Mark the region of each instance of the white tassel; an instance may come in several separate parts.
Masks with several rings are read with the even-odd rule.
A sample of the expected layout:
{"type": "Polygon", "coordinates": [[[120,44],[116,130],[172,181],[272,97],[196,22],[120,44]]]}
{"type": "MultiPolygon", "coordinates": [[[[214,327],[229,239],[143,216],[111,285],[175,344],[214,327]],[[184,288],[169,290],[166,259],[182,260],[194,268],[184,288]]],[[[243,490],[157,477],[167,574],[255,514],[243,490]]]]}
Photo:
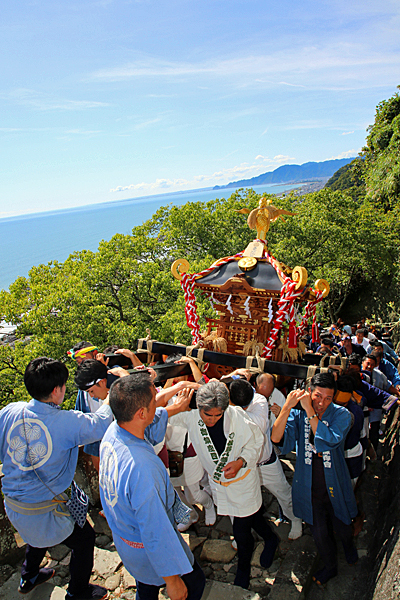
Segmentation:
{"type": "Polygon", "coordinates": [[[244,304],[244,308],[245,312],[250,319],[251,319],[251,312],[249,307],[250,297],[251,296],[248,296],[244,304]]]}
{"type": "Polygon", "coordinates": [[[234,314],[231,305],[231,299],[232,295],[229,295],[229,296],[226,303],[227,310],[231,313],[232,317],[234,314]]]}
{"type": "Polygon", "coordinates": [[[272,299],[271,297],[268,307],[268,323],[271,323],[273,319],[273,312],[272,303],[272,299]]]}

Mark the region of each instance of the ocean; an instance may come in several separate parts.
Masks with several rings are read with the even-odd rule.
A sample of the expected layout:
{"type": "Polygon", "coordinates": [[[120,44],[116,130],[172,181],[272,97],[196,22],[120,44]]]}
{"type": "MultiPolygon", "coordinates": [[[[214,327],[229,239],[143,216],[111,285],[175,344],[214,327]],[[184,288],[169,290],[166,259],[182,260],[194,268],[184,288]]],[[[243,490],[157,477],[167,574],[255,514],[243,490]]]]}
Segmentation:
{"type": "MultiPolygon", "coordinates": [[[[4,266],[0,271],[0,289],[8,289],[9,285],[19,276],[27,276],[31,267],[55,260],[62,262],[73,252],[86,249],[96,251],[101,240],[108,240],[117,233],[130,234],[133,227],[141,224],[152,216],[159,207],[171,204],[182,205],[188,202],[207,201],[217,198],[228,198],[237,188],[230,188],[223,190],[215,190],[209,189],[157,195],[114,202],[97,204],[73,208],[0,219],[0,249],[4,266]]],[[[298,186],[292,184],[278,185],[253,186],[257,193],[265,192],[278,194],[298,186]]]]}

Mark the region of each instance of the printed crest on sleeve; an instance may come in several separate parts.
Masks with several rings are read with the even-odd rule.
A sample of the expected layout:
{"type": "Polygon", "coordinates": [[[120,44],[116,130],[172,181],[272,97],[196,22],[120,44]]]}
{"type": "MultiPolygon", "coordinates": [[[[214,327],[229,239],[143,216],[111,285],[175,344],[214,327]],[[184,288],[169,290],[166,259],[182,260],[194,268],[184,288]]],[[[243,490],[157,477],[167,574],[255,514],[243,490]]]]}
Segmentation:
{"type": "Polygon", "coordinates": [[[10,429],[7,435],[7,439],[8,447],[7,452],[11,458],[12,462],[17,465],[20,470],[25,471],[30,471],[39,468],[45,464],[51,456],[53,448],[52,439],[48,429],[43,422],[35,418],[25,418],[25,420],[20,419],[16,421],[10,429]]]}
{"type": "Polygon", "coordinates": [[[118,500],[117,488],[118,474],[118,467],[117,454],[114,448],[110,442],[103,442],[102,447],[100,467],[100,486],[102,487],[105,499],[107,503],[110,507],[114,507],[118,500]]]}

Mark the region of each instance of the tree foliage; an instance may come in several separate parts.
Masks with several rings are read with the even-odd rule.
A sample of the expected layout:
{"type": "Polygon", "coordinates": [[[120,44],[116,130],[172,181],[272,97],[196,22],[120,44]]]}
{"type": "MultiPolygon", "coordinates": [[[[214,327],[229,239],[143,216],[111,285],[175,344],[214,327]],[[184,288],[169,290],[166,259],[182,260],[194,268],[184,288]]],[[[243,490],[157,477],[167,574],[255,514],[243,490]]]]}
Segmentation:
{"type": "Polygon", "coordinates": [[[365,195],[364,165],[362,159],[358,158],[337,170],[334,174],[327,182],[325,187],[329,188],[333,191],[346,191],[355,201],[362,201],[365,195]]]}
{"type": "MultiPolygon", "coordinates": [[[[20,277],[5,291],[0,292],[0,318],[17,326],[17,340],[14,345],[0,345],[0,404],[27,397],[23,382],[24,369],[30,359],[43,355],[67,361],[67,350],[84,338],[102,349],[110,343],[133,348],[139,337],[145,337],[149,328],[153,338],[168,342],[190,343],[191,337],[185,320],[183,291],[169,269],[176,258],[187,258],[191,273],[199,272],[221,257],[234,255],[245,248],[256,234],[247,227],[246,216],[237,211],[242,208],[256,208],[260,197],[252,190],[239,190],[226,199],[162,207],[144,224],[133,229],[131,235],[118,235],[100,243],[97,252],[85,251],[72,253],[63,264],[56,261],[32,267],[27,278],[20,277]]],[[[329,319],[355,319],[377,313],[384,321],[391,311],[400,311],[400,207],[395,173],[399,166],[399,141],[400,97],[396,95],[378,106],[375,124],[370,128],[363,160],[358,159],[339,171],[332,185],[318,192],[300,196],[289,194],[279,199],[272,195],[274,204],[297,214],[273,224],[268,234],[269,251],[279,260],[291,267],[305,266],[309,274],[309,284],[322,277],[330,282],[331,292],[320,308],[329,319]],[[363,179],[365,175],[369,195],[364,197],[363,179]]],[[[197,305],[202,327],[213,313],[208,299],[197,293],[197,305]]],[[[71,405],[75,396],[74,382],[68,381],[66,406],[71,405]]],[[[67,362],[73,372],[74,364],[67,362]]]]}
{"type": "Polygon", "coordinates": [[[366,145],[363,149],[362,153],[365,158],[365,178],[367,189],[367,196],[373,200],[383,204],[386,209],[392,208],[398,203],[400,195],[400,95],[398,91],[392,97],[379,103],[376,110],[375,121],[368,129],[368,135],[366,139],[366,145]]]}

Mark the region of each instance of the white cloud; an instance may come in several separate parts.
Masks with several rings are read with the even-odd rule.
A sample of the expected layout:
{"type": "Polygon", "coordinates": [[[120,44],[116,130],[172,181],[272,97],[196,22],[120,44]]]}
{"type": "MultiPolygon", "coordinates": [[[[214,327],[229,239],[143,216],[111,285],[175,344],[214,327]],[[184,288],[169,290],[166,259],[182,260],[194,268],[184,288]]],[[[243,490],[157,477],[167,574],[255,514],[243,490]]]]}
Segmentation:
{"type": "Polygon", "coordinates": [[[210,187],[218,184],[223,185],[233,181],[238,181],[244,179],[248,179],[261,174],[278,166],[294,159],[293,157],[278,155],[271,159],[258,155],[255,160],[262,158],[262,164],[256,164],[242,163],[238,165],[220,170],[208,175],[197,175],[190,179],[158,179],[154,182],[147,183],[143,182],[124,186],[120,185],[110,190],[111,193],[134,191],[150,194],[166,190],[175,191],[195,189],[201,183],[203,187],[210,187]]]}
{"type": "Polygon", "coordinates": [[[138,130],[146,128],[152,125],[161,121],[161,118],[159,117],[156,118],[147,120],[137,124],[134,127],[135,130],[138,130]]]}
{"type": "Polygon", "coordinates": [[[72,130],[67,130],[66,129],[65,134],[78,135],[86,135],[90,136],[95,135],[102,133],[102,131],[100,130],[92,130],[74,129],[70,129],[72,130]]]}
{"type": "Polygon", "coordinates": [[[344,132],[340,135],[349,135],[354,133],[354,131],[346,131],[348,132],[344,132]]]}
{"type": "Polygon", "coordinates": [[[346,158],[356,157],[361,150],[361,148],[357,150],[356,149],[352,149],[347,151],[345,151],[336,156],[333,156],[326,160],[332,160],[346,158]]]}
{"type": "MultiPolygon", "coordinates": [[[[303,88],[346,89],[359,89],[367,86],[380,86],[384,80],[386,84],[393,80],[394,70],[400,67],[400,57],[399,52],[358,40],[353,42],[334,40],[329,38],[325,41],[309,47],[299,39],[296,45],[292,43],[278,50],[267,53],[251,54],[247,56],[223,57],[196,62],[164,60],[156,57],[140,55],[134,62],[112,68],[105,68],[92,73],[91,78],[97,80],[111,81],[127,80],[139,78],[156,78],[185,79],[189,77],[205,78],[214,77],[232,79],[237,87],[248,85],[286,86],[303,88]]],[[[197,87],[201,84],[198,80],[197,87]]]]}
{"type": "Polygon", "coordinates": [[[277,155],[272,158],[266,157],[262,155],[257,155],[255,159],[256,160],[262,160],[262,161],[271,165],[283,164],[284,163],[295,160],[295,158],[287,155],[277,155]]]}
{"type": "Polygon", "coordinates": [[[82,110],[92,108],[99,108],[111,106],[108,103],[84,100],[71,100],[56,98],[31,89],[19,88],[6,93],[1,93],[0,98],[22,105],[32,107],[41,110],[82,110]]]}

